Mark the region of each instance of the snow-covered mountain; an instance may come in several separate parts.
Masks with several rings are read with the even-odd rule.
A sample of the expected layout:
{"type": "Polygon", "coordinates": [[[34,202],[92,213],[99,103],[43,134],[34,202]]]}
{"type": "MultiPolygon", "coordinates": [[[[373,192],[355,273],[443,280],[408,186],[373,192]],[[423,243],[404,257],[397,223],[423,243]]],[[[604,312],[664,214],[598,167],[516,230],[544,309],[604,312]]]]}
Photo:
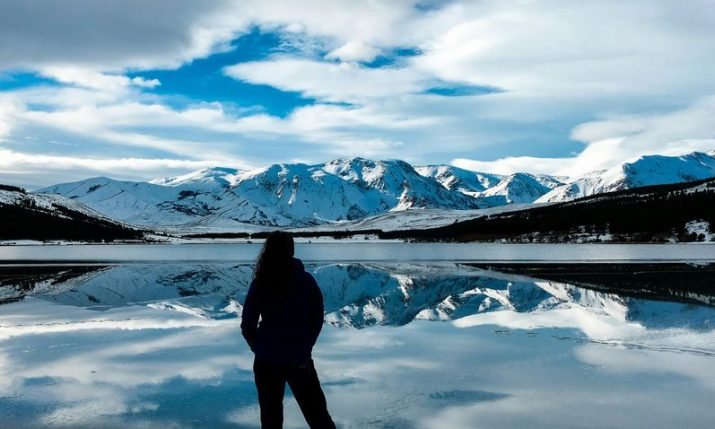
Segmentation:
{"type": "Polygon", "coordinates": [[[277,164],[245,172],[224,168],[213,168],[178,177],[156,180],[149,183],[118,181],[103,177],[52,186],[39,192],[55,193],[77,200],[111,217],[139,225],[163,226],[172,225],[248,228],[258,226],[304,226],[356,219],[393,210],[404,210],[418,208],[475,209],[483,206],[479,200],[459,192],[448,190],[435,180],[421,175],[408,163],[401,161],[375,161],[359,158],[335,160],[324,164],[277,164]]]}
{"type": "Polygon", "coordinates": [[[693,152],[681,156],[673,157],[658,155],[643,156],[631,162],[625,162],[609,169],[591,172],[575,179],[566,184],[559,186],[536,200],[537,203],[567,201],[586,196],[608,192],[647,186],[691,181],[715,177],[715,155],[698,152],[693,152]]]}
{"type": "Polygon", "coordinates": [[[482,199],[490,205],[497,206],[512,204],[532,203],[555,188],[564,183],[555,178],[548,176],[537,176],[525,173],[516,173],[505,177],[496,185],[476,195],[477,197],[482,199]]]}
{"type": "Polygon", "coordinates": [[[435,179],[446,188],[450,190],[455,190],[478,199],[488,206],[498,206],[517,203],[531,203],[555,188],[564,184],[563,179],[546,175],[534,175],[526,173],[517,173],[506,176],[480,172],[474,172],[451,166],[438,165],[416,167],[417,172],[425,176],[435,179]]]}
{"type": "MultiPolygon", "coordinates": [[[[396,217],[413,208],[425,213],[438,213],[442,219],[450,210],[454,215],[452,221],[464,218],[458,211],[469,211],[509,205],[564,201],[594,194],[642,186],[688,181],[715,176],[715,155],[696,152],[678,157],[645,156],[633,162],[624,163],[609,170],[590,173],[576,179],[519,173],[506,176],[464,170],[456,167],[440,165],[416,167],[399,160],[375,161],[361,158],[339,159],[322,164],[276,164],[248,171],[219,167],[202,170],[181,176],[159,179],[148,182],[129,182],[100,177],[52,186],[38,192],[59,194],[79,202],[108,217],[141,226],[215,230],[239,230],[248,232],[278,227],[300,228],[332,225],[336,229],[367,219],[383,216],[396,217]]],[[[409,227],[411,215],[402,223],[409,227]]]]}

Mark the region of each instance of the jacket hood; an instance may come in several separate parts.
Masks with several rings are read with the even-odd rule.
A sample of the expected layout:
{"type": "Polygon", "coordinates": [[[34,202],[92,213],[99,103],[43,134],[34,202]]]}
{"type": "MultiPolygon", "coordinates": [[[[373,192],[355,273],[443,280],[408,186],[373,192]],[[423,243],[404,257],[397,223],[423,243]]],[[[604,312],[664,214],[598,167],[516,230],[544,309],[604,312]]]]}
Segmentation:
{"type": "Polygon", "coordinates": [[[295,270],[298,271],[302,272],[306,270],[305,269],[304,265],[300,259],[294,257],[293,260],[293,265],[295,270]]]}

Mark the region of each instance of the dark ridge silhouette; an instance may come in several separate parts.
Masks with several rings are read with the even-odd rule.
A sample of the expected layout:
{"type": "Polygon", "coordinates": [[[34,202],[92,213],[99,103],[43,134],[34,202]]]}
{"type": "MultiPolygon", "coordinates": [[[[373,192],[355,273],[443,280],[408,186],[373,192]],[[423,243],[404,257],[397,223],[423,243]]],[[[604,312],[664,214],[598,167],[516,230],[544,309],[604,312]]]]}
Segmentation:
{"type": "Polygon", "coordinates": [[[518,242],[571,242],[586,234],[611,234],[614,242],[665,242],[673,237],[682,242],[704,241],[705,235],[687,232],[685,223],[695,220],[715,223],[715,178],[693,182],[645,187],[600,194],[562,203],[536,207],[469,220],[442,227],[419,230],[403,230],[380,233],[380,238],[393,239],[397,238],[427,241],[489,241],[502,240],[518,242]],[[693,193],[692,188],[703,184],[706,188],[693,193]]]}
{"type": "MultiPolygon", "coordinates": [[[[36,206],[33,199],[28,199],[19,204],[0,204],[0,240],[19,240],[23,239],[42,240],[69,240],[99,242],[104,242],[118,240],[141,240],[144,236],[143,231],[137,230],[109,220],[95,217],[64,207],[56,205],[52,211],[36,206]]],[[[25,193],[20,188],[12,189],[6,185],[2,185],[4,190],[25,193]]]]}
{"type": "Polygon", "coordinates": [[[15,192],[19,192],[20,193],[25,194],[27,193],[25,189],[20,187],[9,185],[0,184],[0,190],[15,192]]]}

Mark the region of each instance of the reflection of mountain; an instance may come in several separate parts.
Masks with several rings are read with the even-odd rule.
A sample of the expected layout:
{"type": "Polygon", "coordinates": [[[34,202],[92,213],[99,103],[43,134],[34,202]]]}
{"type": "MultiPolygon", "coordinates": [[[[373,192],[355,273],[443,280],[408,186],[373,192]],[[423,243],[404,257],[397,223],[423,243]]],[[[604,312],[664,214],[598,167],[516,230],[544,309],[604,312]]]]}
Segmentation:
{"type": "MultiPolygon", "coordinates": [[[[709,326],[714,314],[711,308],[674,302],[656,302],[625,297],[618,294],[602,292],[575,286],[565,282],[543,281],[534,278],[510,275],[449,264],[427,266],[406,264],[386,266],[382,265],[348,264],[317,267],[316,274],[325,295],[327,323],[338,326],[403,325],[416,319],[435,320],[452,320],[476,314],[507,310],[519,313],[534,313],[577,308],[623,321],[628,320],[651,326],[709,326]]],[[[683,295],[673,295],[674,300],[681,301],[683,295]]],[[[689,282],[686,273],[680,281],[689,282]]]]}
{"type": "MultiPolygon", "coordinates": [[[[374,325],[405,325],[416,319],[431,320],[450,320],[476,314],[507,310],[518,313],[542,313],[554,310],[578,309],[623,321],[630,320],[649,326],[678,326],[705,327],[712,323],[713,309],[702,304],[713,304],[715,294],[698,287],[707,283],[713,272],[709,267],[682,269],[679,275],[670,277],[680,288],[671,283],[671,289],[660,289],[655,285],[651,291],[635,296],[623,286],[622,276],[614,276],[612,272],[604,271],[599,282],[583,282],[583,270],[574,265],[558,268],[559,276],[547,276],[544,269],[534,268],[528,277],[502,266],[502,272],[455,264],[346,264],[309,265],[322,289],[325,299],[326,323],[336,326],[361,328],[374,325]],[[643,300],[638,297],[656,298],[661,301],[643,300]]],[[[99,310],[126,305],[148,305],[157,309],[180,311],[211,319],[238,317],[252,274],[252,267],[248,265],[206,264],[159,264],[155,265],[122,265],[111,267],[55,267],[42,276],[27,277],[23,293],[39,296],[43,299],[67,305],[81,306],[99,310]]],[[[665,277],[662,266],[651,278],[665,277]]],[[[658,268],[642,265],[640,270],[647,272],[658,268]]],[[[650,285],[655,283],[635,281],[633,285],[650,285]]],[[[4,283],[3,291],[16,290],[4,283]]],[[[598,277],[598,271],[591,270],[590,277],[598,277]]],[[[621,270],[624,274],[629,269],[625,266],[621,270]]]]}
{"type": "Polygon", "coordinates": [[[144,304],[155,307],[189,312],[201,317],[214,318],[234,317],[240,310],[239,302],[243,302],[252,276],[252,267],[248,265],[155,264],[155,265],[117,265],[101,275],[88,280],[60,293],[43,295],[42,298],[63,304],[89,307],[99,309],[129,305],[144,304]]]}
{"type": "Polygon", "coordinates": [[[490,263],[488,264],[472,264],[477,268],[527,276],[551,281],[555,281],[604,292],[617,293],[623,296],[655,300],[676,301],[687,303],[715,305],[715,265],[694,265],[679,263],[637,264],[631,263],[610,264],[606,263],[569,264],[565,265],[529,263],[490,263]]]}
{"type": "Polygon", "coordinates": [[[86,281],[93,276],[105,270],[106,266],[0,266],[0,304],[21,300],[27,295],[35,295],[47,293],[58,293],[73,285],[86,281]]]}

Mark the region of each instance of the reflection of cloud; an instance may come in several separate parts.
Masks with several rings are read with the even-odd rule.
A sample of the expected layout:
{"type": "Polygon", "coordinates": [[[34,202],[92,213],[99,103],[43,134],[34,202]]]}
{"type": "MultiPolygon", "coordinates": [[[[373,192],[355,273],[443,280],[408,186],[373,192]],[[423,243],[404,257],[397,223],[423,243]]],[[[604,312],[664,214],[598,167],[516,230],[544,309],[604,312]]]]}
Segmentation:
{"type": "MultiPolygon", "coordinates": [[[[668,351],[626,348],[615,348],[604,354],[600,347],[593,345],[584,345],[574,350],[577,358],[588,364],[596,366],[606,371],[624,374],[641,373],[645,374],[662,373],[670,373],[689,378],[711,391],[715,391],[715,366],[712,351],[704,355],[693,353],[694,350],[683,350],[673,349],[668,351]]],[[[697,342],[709,341],[711,345],[715,340],[715,336],[711,333],[706,335],[698,335],[697,342]]],[[[679,333],[671,333],[675,336],[679,333]]]]}
{"type": "Polygon", "coordinates": [[[76,427],[80,425],[102,425],[106,420],[108,416],[119,415],[127,412],[127,406],[119,399],[104,396],[106,397],[96,397],[72,406],[60,408],[44,416],[40,421],[44,424],[50,426],[57,426],[76,427]]]}
{"type": "Polygon", "coordinates": [[[601,339],[621,338],[635,332],[642,332],[643,328],[636,323],[630,323],[624,322],[607,315],[595,313],[583,308],[573,307],[523,313],[507,310],[471,315],[451,322],[456,326],[461,328],[485,325],[495,325],[515,329],[533,330],[543,328],[575,328],[580,330],[590,338],[601,339]]]}
{"type": "MultiPolygon", "coordinates": [[[[39,390],[40,395],[30,395],[29,401],[50,404],[61,403],[60,408],[54,408],[41,418],[40,423],[49,426],[104,426],[114,416],[152,414],[161,405],[155,401],[140,400],[138,386],[161,385],[178,378],[203,382],[219,382],[227,371],[239,368],[244,371],[250,371],[252,360],[241,338],[236,321],[208,321],[174,312],[155,311],[145,307],[132,307],[107,311],[103,317],[110,320],[95,320],[96,312],[80,308],[48,305],[63,310],[62,314],[36,315],[33,325],[27,324],[27,316],[17,315],[9,319],[25,319],[25,326],[3,327],[3,341],[42,343],[59,341],[71,347],[48,348],[46,352],[29,356],[2,356],[2,394],[11,394],[18,390],[39,390]],[[52,380],[39,387],[31,387],[22,380],[52,380]]],[[[22,305],[8,308],[43,306],[42,301],[32,299],[22,305]]],[[[129,427],[121,422],[117,422],[116,427],[129,427]]]]}
{"type": "Polygon", "coordinates": [[[117,386],[131,387],[145,383],[159,383],[175,377],[182,377],[186,379],[202,380],[220,377],[227,369],[239,366],[246,369],[246,362],[238,362],[238,356],[246,351],[235,323],[233,327],[187,328],[173,332],[148,332],[132,339],[130,343],[110,344],[107,348],[99,345],[84,353],[76,353],[66,357],[61,356],[43,363],[41,367],[25,369],[24,375],[31,377],[68,377],[83,383],[109,383],[117,386]],[[126,362],[131,366],[130,371],[116,371],[117,361],[126,362]],[[221,352],[214,354],[208,351],[221,352]]]}
{"type": "MultiPolygon", "coordinates": [[[[5,339],[17,336],[82,331],[115,330],[175,329],[193,327],[204,327],[230,324],[236,321],[218,321],[189,317],[182,319],[177,319],[170,316],[141,318],[136,316],[124,318],[114,313],[117,318],[101,317],[96,317],[96,313],[87,310],[83,317],[73,320],[62,318],[58,320],[47,319],[35,324],[15,324],[12,317],[4,318],[4,322],[0,329],[0,339],[5,339]]],[[[20,321],[16,318],[15,323],[20,321]]]]}

